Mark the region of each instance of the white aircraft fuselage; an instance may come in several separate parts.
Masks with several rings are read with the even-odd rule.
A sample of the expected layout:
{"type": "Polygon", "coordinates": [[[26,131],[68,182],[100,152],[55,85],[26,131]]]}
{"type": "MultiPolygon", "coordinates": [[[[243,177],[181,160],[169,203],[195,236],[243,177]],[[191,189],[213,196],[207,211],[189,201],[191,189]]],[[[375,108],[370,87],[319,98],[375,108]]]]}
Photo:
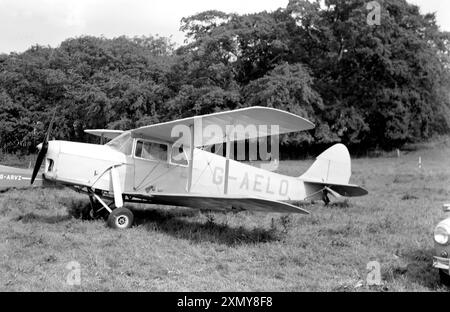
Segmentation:
{"type": "MultiPolygon", "coordinates": [[[[102,191],[113,192],[113,185],[109,169],[115,165],[120,176],[121,188],[124,193],[137,193],[148,194],[161,192],[168,193],[188,193],[214,195],[233,195],[252,196],[281,201],[300,201],[306,199],[306,193],[303,181],[299,178],[282,175],[236,161],[230,159],[229,166],[228,183],[226,188],[226,174],[225,170],[226,158],[204,150],[196,148],[194,152],[191,188],[188,190],[189,168],[188,161],[184,164],[177,164],[172,161],[171,156],[172,145],[168,144],[166,161],[145,159],[135,156],[137,139],[133,139],[133,147],[129,156],[107,145],[100,145],[61,141],[50,141],[45,164],[44,175],[45,179],[60,183],[91,187],[102,191]]],[[[190,154],[188,149],[185,153],[186,157],[190,154]]]]}

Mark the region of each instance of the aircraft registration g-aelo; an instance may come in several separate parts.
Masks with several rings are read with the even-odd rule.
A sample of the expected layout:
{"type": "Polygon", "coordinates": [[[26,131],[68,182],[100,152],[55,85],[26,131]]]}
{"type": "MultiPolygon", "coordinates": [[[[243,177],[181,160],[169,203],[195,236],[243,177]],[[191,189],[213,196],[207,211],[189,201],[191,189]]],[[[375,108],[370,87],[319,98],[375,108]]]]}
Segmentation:
{"type": "Polygon", "coordinates": [[[194,209],[236,211],[256,211],[280,213],[310,213],[294,204],[308,200],[321,199],[328,203],[328,195],[350,197],[367,195],[367,191],[359,186],[349,184],[351,173],[351,162],[349,152],[343,144],[337,144],[322,153],[308,170],[300,177],[287,176],[233,160],[230,156],[231,143],[243,138],[247,140],[313,129],[314,125],[310,121],[291,113],[268,107],[250,107],[183,119],[143,127],[127,131],[109,130],[84,130],[88,133],[109,139],[108,143],[99,145],[55,140],[49,141],[54,120],[53,116],[43,143],[38,146],[40,150],[33,171],[0,165],[0,189],[21,188],[30,186],[51,187],[57,185],[70,187],[89,196],[90,200],[89,213],[91,217],[103,217],[111,228],[123,229],[131,227],[134,220],[133,212],[124,206],[124,202],[189,207],[194,209]],[[204,131],[208,127],[226,135],[214,135],[208,138],[207,144],[227,144],[225,157],[205,150],[204,131]],[[242,125],[233,129],[243,129],[250,124],[265,130],[265,125],[276,125],[276,133],[267,131],[247,132],[242,136],[230,135],[229,126],[242,125]],[[40,172],[43,162],[45,167],[40,172]]]}

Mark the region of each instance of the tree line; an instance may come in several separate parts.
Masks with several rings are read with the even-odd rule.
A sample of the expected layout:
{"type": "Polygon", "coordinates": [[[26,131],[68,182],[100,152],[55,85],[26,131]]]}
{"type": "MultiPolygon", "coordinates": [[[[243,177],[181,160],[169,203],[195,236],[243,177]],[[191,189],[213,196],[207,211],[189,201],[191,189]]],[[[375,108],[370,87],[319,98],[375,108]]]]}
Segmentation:
{"type": "Polygon", "coordinates": [[[241,15],[214,11],[207,11],[181,19],[181,28],[186,37],[184,44],[178,47],[168,38],[153,36],[108,38],[87,36],[67,39],[55,48],[37,45],[22,53],[0,54],[0,147],[4,153],[29,153],[41,141],[54,109],[57,111],[53,136],[58,139],[77,141],[94,140],[82,131],[88,128],[128,129],[190,116],[257,105],[283,109],[307,118],[316,124],[315,130],[282,137],[282,148],[294,151],[342,142],[355,150],[397,148],[408,142],[425,140],[436,134],[450,133],[449,34],[440,30],[434,14],[421,14],[418,7],[403,0],[379,0],[381,8],[380,25],[367,24],[367,0],[327,0],[321,5],[319,1],[291,0],[288,5],[275,11],[241,15]]]}

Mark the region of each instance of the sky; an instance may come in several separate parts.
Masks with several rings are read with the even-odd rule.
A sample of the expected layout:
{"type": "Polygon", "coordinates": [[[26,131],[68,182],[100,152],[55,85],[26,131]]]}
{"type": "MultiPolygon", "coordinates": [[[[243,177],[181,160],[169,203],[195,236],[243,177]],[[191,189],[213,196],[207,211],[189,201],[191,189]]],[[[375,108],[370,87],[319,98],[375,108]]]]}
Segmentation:
{"type": "MultiPolygon", "coordinates": [[[[259,12],[264,10],[271,11],[281,7],[286,7],[289,0],[145,0],[0,0],[0,53],[21,52],[36,44],[56,47],[67,38],[85,35],[104,36],[110,38],[117,37],[121,35],[134,36],[149,35],[172,36],[172,40],[179,45],[183,43],[184,35],[179,30],[181,17],[186,17],[207,10],[214,9],[226,12],[242,13],[250,13],[259,12]]],[[[450,30],[450,0],[407,0],[421,7],[421,13],[436,12],[438,22],[442,30],[450,30]]]]}

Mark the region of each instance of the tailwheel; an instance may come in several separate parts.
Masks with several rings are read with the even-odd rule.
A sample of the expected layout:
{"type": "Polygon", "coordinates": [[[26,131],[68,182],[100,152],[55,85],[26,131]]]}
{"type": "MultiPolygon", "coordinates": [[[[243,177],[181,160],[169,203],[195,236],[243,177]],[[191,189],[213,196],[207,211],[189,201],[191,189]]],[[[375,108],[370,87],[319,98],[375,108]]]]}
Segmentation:
{"type": "Polygon", "coordinates": [[[329,206],[328,205],[330,202],[330,200],[328,196],[328,191],[326,190],[325,189],[322,193],[322,199],[325,205],[325,206],[329,206]]]}
{"type": "Polygon", "coordinates": [[[109,215],[107,221],[107,225],[112,228],[115,229],[124,229],[131,228],[132,225],[134,220],[134,215],[129,209],[121,207],[123,208],[117,208],[112,211],[109,215]]]}

